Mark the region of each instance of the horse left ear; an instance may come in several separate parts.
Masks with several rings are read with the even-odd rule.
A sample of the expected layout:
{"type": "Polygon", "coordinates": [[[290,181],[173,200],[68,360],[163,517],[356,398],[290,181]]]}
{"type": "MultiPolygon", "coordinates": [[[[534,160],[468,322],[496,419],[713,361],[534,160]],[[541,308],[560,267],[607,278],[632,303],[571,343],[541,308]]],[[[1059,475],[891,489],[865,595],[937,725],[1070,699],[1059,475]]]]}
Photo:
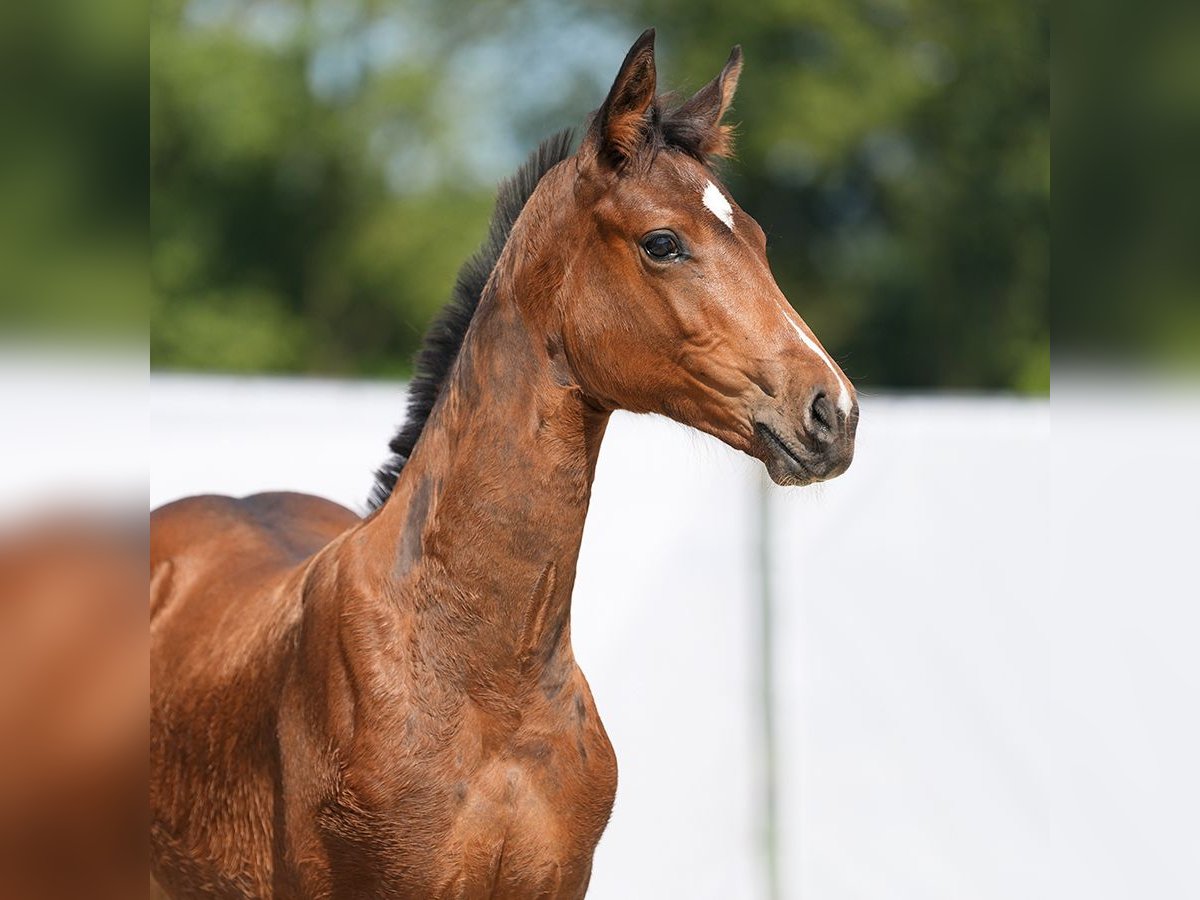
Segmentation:
{"type": "Polygon", "coordinates": [[[651,28],[643,32],[630,49],[607,97],[593,119],[589,138],[600,158],[619,166],[636,155],[644,139],[649,123],[648,111],[655,98],[656,86],[656,71],[654,53],[655,30],[651,28]]]}
{"type": "Polygon", "coordinates": [[[723,157],[731,155],[733,126],[721,125],[721,120],[731,105],[735,94],[743,62],[741,46],[735,44],[726,63],[720,73],[686,102],[669,115],[674,129],[685,129],[692,135],[696,146],[703,154],[723,157]]]}

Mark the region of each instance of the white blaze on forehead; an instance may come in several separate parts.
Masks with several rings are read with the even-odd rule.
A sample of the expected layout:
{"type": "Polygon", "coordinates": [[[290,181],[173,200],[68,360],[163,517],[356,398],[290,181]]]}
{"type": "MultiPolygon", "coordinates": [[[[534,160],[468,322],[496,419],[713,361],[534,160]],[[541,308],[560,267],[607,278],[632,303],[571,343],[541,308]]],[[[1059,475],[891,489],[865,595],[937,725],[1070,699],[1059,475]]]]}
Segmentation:
{"type": "Polygon", "coordinates": [[[851,397],[844,378],[825,351],[795,320],[788,310],[784,308],[783,313],[788,323],[795,331],[803,343],[827,366],[837,382],[839,390],[837,405],[843,414],[847,416],[851,413],[852,405],[851,397]]]}
{"type": "MultiPolygon", "coordinates": [[[[845,380],[834,363],[823,349],[796,321],[789,307],[781,310],[786,320],[809,350],[815,354],[829,369],[838,385],[837,405],[844,415],[849,415],[852,408],[851,396],[845,380]]],[[[710,179],[703,190],[703,204],[733,232],[734,227],[731,203],[710,179]]],[[[782,305],[787,306],[785,299],[782,305]]]]}
{"type": "Polygon", "coordinates": [[[731,204],[721,191],[711,181],[707,181],[703,194],[703,204],[732,231],[734,227],[731,204]]]}

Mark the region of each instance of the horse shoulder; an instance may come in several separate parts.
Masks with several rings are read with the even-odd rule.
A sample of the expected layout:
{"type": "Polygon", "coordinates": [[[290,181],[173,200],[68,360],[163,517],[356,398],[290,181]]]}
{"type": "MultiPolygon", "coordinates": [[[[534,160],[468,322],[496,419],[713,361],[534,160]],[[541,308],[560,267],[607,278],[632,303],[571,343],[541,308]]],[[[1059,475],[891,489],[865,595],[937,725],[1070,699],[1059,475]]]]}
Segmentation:
{"type": "Polygon", "coordinates": [[[155,771],[151,800],[159,873],[171,878],[173,890],[224,896],[204,885],[237,885],[229,896],[267,896],[275,875],[273,834],[278,790],[277,731],[280,697],[292,663],[303,604],[303,584],[315,554],[359,520],[352,512],[327,501],[296,494],[266,494],[240,499],[216,496],[192,497],[157,509],[151,516],[152,763],[155,771]]]}

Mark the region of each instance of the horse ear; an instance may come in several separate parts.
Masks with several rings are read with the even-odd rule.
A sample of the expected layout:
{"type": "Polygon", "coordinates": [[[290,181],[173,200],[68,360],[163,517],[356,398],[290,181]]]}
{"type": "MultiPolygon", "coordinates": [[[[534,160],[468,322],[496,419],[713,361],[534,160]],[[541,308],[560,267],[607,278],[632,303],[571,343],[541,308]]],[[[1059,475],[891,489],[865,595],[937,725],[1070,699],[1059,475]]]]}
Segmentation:
{"type": "Polygon", "coordinates": [[[732,47],[728,60],[718,75],[681,106],[670,114],[671,123],[674,130],[687,132],[700,152],[706,155],[726,157],[732,154],[732,126],[721,124],[721,120],[731,105],[735,94],[743,63],[743,57],[740,45],[732,47]]]}
{"type": "Polygon", "coordinates": [[[641,34],[629,50],[606,99],[594,117],[589,134],[601,159],[619,164],[633,157],[644,139],[648,122],[647,113],[656,95],[656,71],[654,53],[655,29],[649,28],[641,34]]]}

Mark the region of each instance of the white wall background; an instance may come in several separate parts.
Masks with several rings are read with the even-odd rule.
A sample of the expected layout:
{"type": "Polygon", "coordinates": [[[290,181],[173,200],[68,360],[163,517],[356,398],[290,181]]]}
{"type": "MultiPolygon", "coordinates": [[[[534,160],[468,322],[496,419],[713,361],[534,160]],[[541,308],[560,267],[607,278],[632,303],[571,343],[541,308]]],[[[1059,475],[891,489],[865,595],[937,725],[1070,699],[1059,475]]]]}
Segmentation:
{"type": "Polygon", "coordinates": [[[146,400],[149,359],[145,348],[17,344],[0,330],[0,535],[6,527],[63,508],[143,509],[146,499],[150,445],[146,400]]]}
{"type": "MultiPolygon", "coordinates": [[[[772,584],[779,872],[784,898],[1029,899],[1047,858],[1046,684],[1052,647],[1039,617],[1049,589],[1049,404],[1003,399],[863,398],[857,458],[847,476],[815,489],[785,490],[767,484],[758,464],[667,420],[615,415],[603,448],[578,572],[573,630],[577,651],[618,754],[621,781],[613,819],[597,853],[592,898],[758,898],[766,895],[761,654],[760,507],[765,497],[772,584]]],[[[310,491],[359,508],[404,404],[401,385],[155,376],[151,382],[152,504],[196,492],[310,491]]]]}

